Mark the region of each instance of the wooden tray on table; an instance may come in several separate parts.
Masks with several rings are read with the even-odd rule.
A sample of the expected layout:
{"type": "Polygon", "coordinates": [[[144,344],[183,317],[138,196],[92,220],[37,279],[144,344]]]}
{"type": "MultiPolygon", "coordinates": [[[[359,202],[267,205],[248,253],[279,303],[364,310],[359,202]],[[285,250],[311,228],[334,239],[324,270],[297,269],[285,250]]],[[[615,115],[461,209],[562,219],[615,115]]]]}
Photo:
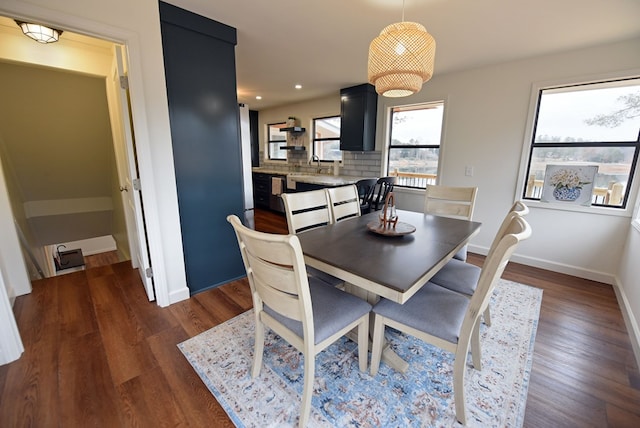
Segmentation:
{"type": "Polygon", "coordinates": [[[376,220],[377,221],[372,221],[367,224],[368,230],[379,235],[391,237],[404,236],[413,233],[417,229],[413,225],[406,223],[398,221],[395,226],[384,226],[380,221],[376,220]]]}

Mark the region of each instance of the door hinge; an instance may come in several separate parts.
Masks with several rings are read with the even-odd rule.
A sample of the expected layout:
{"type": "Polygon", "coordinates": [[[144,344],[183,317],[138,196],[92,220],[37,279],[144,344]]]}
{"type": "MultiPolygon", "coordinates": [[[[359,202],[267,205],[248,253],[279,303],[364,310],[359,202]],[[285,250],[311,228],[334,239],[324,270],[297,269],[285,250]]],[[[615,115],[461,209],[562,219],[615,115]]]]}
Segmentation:
{"type": "Polygon", "coordinates": [[[153,272],[151,267],[145,269],[145,274],[147,278],[153,278],[153,272]]]}
{"type": "Polygon", "coordinates": [[[120,81],[120,85],[122,89],[128,90],[129,88],[128,76],[121,76],[119,77],[120,81]]]}
{"type": "Polygon", "coordinates": [[[137,179],[133,179],[132,182],[133,189],[136,191],[140,191],[141,189],[141,183],[139,178],[135,178],[137,179]]]}

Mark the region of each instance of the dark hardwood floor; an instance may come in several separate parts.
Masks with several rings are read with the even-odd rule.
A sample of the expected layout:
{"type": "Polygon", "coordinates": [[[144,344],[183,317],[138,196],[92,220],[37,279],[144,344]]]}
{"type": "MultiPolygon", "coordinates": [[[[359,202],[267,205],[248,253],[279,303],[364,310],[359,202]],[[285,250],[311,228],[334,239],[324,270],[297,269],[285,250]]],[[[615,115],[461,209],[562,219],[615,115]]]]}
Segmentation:
{"type": "MultiPolygon", "coordinates": [[[[147,300],[138,276],[128,261],[34,282],[32,294],[17,298],[14,309],[26,351],[18,361],[0,367],[0,427],[152,427],[163,426],[230,427],[232,423],[177,348],[177,344],[249,309],[251,298],[246,280],[236,281],[196,295],[164,309],[147,300]]],[[[542,288],[544,292],[536,341],[524,426],[529,427],[640,427],[640,378],[623,320],[612,288],[608,285],[511,263],[504,274],[505,278],[542,288]]],[[[287,232],[284,216],[256,211],[256,228],[271,232],[287,232]]],[[[470,262],[480,264],[484,257],[470,254],[470,262]]]]}

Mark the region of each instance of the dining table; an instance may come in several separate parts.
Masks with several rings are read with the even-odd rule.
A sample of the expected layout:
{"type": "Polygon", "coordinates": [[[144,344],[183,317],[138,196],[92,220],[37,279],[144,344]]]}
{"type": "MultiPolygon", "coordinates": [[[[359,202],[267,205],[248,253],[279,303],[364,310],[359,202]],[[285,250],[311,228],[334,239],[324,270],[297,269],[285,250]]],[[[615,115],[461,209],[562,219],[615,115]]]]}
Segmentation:
{"type": "MultiPolygon", "coordinates": [[[[398,224],[385,227],[380,226],[380,210],[298,234],[306,264],[345,281],[349,291],[374,303],[382,297],[403,304],[413,295],[464,246],[479,232],[482,223],[404,210],[396,210],[398,224]]],[[[407,368],[407,363],[388,348],[383,352],[383,359],[393,367],[404,372],[407,368]]]]}

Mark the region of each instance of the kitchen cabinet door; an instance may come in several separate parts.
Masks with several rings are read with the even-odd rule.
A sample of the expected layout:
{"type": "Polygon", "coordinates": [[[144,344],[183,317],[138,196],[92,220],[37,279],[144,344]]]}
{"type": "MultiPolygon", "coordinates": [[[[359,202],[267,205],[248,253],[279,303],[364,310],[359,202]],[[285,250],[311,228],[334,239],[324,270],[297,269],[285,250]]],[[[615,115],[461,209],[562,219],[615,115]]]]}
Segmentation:
{"type": "Polygon", "coordinates": [[[374,87],[370,83],[357,86],[341,89],[341,127],[340,150],[347,151],[370,151],[375,150],[375,139],[377,108],[377,94],[374,87]]]}

